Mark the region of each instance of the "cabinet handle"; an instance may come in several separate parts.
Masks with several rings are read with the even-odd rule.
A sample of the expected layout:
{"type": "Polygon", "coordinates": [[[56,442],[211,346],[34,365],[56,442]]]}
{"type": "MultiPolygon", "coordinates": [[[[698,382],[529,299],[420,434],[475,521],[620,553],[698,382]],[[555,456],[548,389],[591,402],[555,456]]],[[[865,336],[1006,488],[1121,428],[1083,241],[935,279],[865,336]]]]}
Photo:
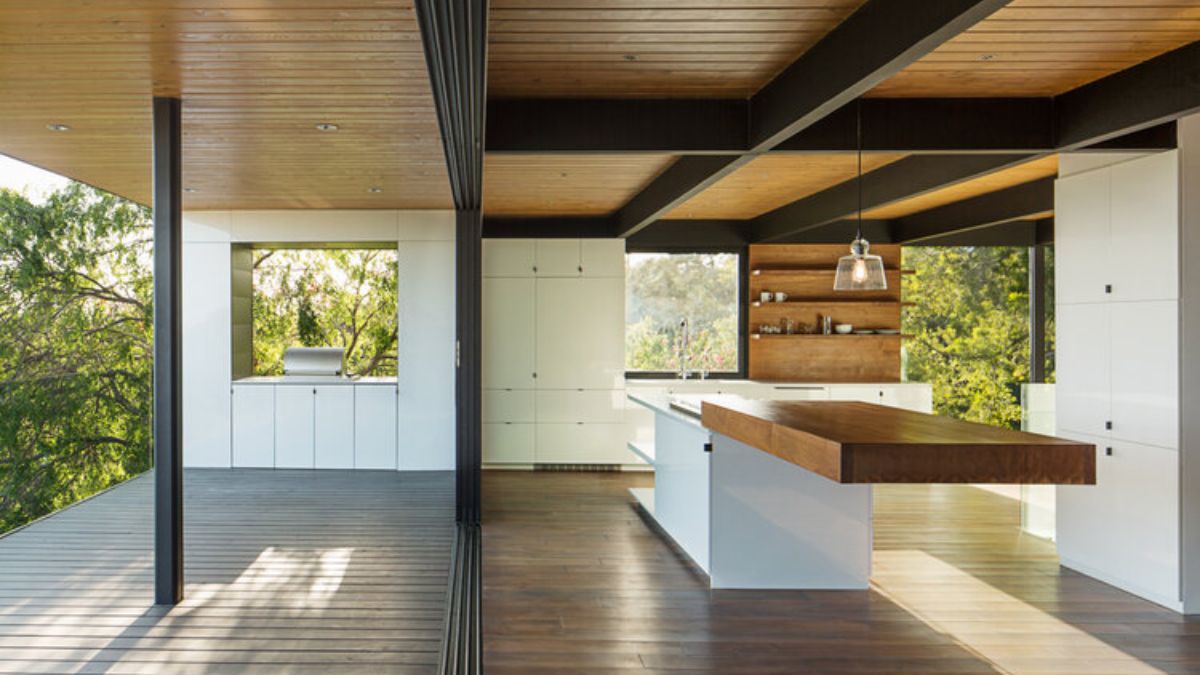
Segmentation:
{"type": "Polygon", "coordinates": [[[1106,294],[1110,294],[1113,292],[1113,288],[1112,284],[1106,284],[1105,287],[1105,292],[1106,294]]]}
{"type": "Polygon", "coordinates": [[[315,396],[317,393],[317,389],[315,388],[313,388],[312,392],[315,396]]]}
{"type": "Polygon", "coordinates": [[[535,274],[538,270],[538,269],[536,265],[532,267],[532,270],[535,274]]]}
{"type": "Polygon", "coordinates": [[[1112,456],[1113,454],[1113,448],[1111,447],[1106,447],[1105,449],[1107,457],[1108,456],[1112,456]]]}
{"type": "Polygon", "coordinates": [[[578,272],[582,274],[583,272],[583,268],[582,266],[578,266],[578,272]]]}
{"type": "Polygon", "coordinates": [[[536,372],[533,372],[532,375],[532,376],[535,380],[538,376],[536,372]]]}
{"type": "Polygon", "coordinates": [[[1113,424],[1111,420],[1109,420],[1105,422],[1105,429],[1108,430],[1112,430],[1113,426],[1113,424]]]}

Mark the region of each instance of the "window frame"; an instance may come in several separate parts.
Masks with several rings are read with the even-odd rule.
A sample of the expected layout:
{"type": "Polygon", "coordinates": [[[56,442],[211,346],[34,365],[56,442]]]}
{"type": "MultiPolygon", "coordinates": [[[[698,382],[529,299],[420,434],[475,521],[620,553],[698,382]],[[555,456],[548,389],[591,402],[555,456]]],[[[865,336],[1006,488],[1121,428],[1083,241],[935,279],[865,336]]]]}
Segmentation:
{"type": "MultiPolygon", "coordinates": [[[[673,255],[680,254],[729,254],[737,257],[737,357],[738,371],[713,371],[708,373],[708,379],[748,379],[749,315],[749,299],[746,289],[749,273],[749,246],[671,246],[639,247],[627,245],[625,255],[645,253],[652,253],[673,255]]],[[[636,371],[625,369],[625,380],[679,380],[678,372],[672,371],[636,371]]]]}

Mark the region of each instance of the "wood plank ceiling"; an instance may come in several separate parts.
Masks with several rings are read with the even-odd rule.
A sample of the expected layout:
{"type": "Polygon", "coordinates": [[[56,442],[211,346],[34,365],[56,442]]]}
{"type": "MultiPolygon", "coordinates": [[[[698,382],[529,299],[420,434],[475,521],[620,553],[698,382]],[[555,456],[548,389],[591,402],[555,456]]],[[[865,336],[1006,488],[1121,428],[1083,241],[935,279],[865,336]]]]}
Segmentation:
{"type": "Polygon", "coordinates": [[[555,154],[551,155],[489,155],[485,157],[484,208],[489,215],[555,216],[581,216],[606,215],[618,209],[675,160],[675,156],[654,154],[584,155],[555,154]]]}
{"type": "Polygon", "coordinates": [[[667,0],[492,0],[489,29],[489,95],[503,97],[536,96],[583,96],[616,97],[648,96],[747,97],[757,90],[861,5],[864,0],[694,0],[684,3],[667,0]]]}
{"type": "Polygon", "coordinates": [[[875,88],[870,95],[881,97],[1024,97],[1057,95],[1200,39],[1200,4],[1193,0],[1016,0],[875,88]]]}
{"type": "Polygon", "coordinates": [[[184,156],[185,208],[449,208],[452,204],[419,32],[410,0],[222,0],[5,0],[0,13],[0,152],[144,203],[150,200],[150,96],[179,94],[184,100],[184,156]],[[317,123],[336,123],[337,132],[318,132],[317,123]],[[48,124],[67,124],[70,132],[50,132],[48,124]]]}

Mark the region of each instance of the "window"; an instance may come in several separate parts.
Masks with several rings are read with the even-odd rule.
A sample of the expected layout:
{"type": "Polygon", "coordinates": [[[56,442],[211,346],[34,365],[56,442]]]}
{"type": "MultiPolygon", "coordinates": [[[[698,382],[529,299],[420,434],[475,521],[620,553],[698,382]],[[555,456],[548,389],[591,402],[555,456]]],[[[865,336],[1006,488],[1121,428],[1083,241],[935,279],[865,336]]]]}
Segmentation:
{"type": "Polygon", "coordinates": [[[398,262],[396,249],[298,249],[254,248],[252,254],[252,333],[253,375],[277,375],[282,373],[283,351],[292,346],[336,346],[346,348],[346,373],[365,376],[394,376],[397,371],[398,326],[397,313],[398,262]]]}
{"type": "Polygon", "coordinates": [[[733,253],[632,253],[627,256],[626,275],[626,369],[630,372],[676,372],[680,369],[681,321],[688,320],[689,336],[686,364],[690,371],[731,374],[739,371],[739,256],[733,253]]]}

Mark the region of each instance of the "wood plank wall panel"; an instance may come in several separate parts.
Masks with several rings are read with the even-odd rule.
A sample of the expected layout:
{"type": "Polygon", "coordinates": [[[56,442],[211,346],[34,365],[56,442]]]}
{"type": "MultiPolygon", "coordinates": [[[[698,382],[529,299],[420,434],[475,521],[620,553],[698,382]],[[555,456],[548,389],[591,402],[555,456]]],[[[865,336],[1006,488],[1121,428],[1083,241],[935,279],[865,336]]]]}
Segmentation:
{"type": "Polygon", "coordinates": [[[550,155],[489,155],[485,157],[484,176],[484,210],[489,215],[512,216],[561,216],[606,215],[621,207],[675,160],[676,156],[655,154],[587,155],[554,154],[550,155]]]}
{"type": "Polygon", "coordinates": [[[947,187],[893,203],[864,213],[864,218],[873,219],[888,219],[901,217],[1021,184],[1042,178],[1058,175],[1058,155],[1051,155],[947,187]]]}
{"type": "Polygon", "coordinates": [[[867,292],[835,292],[833,288],[837,259],[848,253],[848,245],[821,245],[767,244],[749,246],[749,277],[746,286],[750,294],[748,368],[750,378],[758,380],[804,382],[892,382],[900,380],[900,335],[761,335],[762,324],[779,325],[784,318],[796,322],[798,334],[802,323],[819,330],[820,316],[832,316],[834,323],[848,323],[860,329],[899,329],[901,316],[900,245],[873,245],[870,251],[883,257],[888,279],[888,290],[867,292]],[[784,291],[788,296],[786,302],[760,302],[760,293],[784,291]]]}
{"type": "Polygon", "coordinates": [[[870,96],[889,97],[1049,96],[1059,94],[1200,39],[1200,5],[1194,0],[1016,0],[874,89],[870,96]]]}
{"type": "Polygon", "coordinates": [[[184,182],[196,192],[184,195],[184,208],[449,208],[451,204],[443,154],[412,0],[298,0],[214,2],[206,0],[118,0],[102,3],[85,0],[10,0],[0,7],[0,152],[146,203],[150,200],[150,96],[183,96],[184,182]],[[338,133],[320,133],[313,127],[321,121],[339,124],[338,133]],[[52,133],[45,128],[50,123],[68,123],[70,133],[52,133]]]}
{"type": "MultiPolygon", "coordinates": [[[[762,155],[689,200],[669,213],[667,219],[749,219],[853,178],[857,175],[857,157],[853,154],[792,154],[762,155]]],[[[863,154],[863,171],[869,172],[904,157],[903,154],[863,154]]]]}
{"type": "Polygon", "coordinates": [[[494,96],[666,96],[743,97],[751,95],[860,6],[864,0],[694,0],[684,3],[653,0],[492,0],[490,12],[489,93],[494,96]]]}

